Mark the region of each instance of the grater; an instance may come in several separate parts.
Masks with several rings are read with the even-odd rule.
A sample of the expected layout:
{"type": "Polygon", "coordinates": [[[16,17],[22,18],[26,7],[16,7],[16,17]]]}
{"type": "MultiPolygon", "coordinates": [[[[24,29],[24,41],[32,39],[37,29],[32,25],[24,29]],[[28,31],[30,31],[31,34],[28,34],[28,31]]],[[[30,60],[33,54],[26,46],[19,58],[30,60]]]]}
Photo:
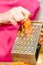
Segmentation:
{"type": "Polygon", "coordinates": [[[21,34],[17,34],[17,36],[12,49],[11,54],[12,58],[14,62],[21,62],[28,63],[32,65],[35,65],[36,63],[36,54],[35,56],[38,44],[38,42],[40,34],[42,28],[42,24],[40,23],[32,23],[32,29],[33,27],[31,34],[26,34],[26,35],[22,33],[23,34],[19,33],[21,34]]]}
{"type": "Polygon", "coordinates": [[[40,52],[43,53],[43,26],[42,24],[42,28],[39,40],[39,43],[41,46],[40,52]]]}

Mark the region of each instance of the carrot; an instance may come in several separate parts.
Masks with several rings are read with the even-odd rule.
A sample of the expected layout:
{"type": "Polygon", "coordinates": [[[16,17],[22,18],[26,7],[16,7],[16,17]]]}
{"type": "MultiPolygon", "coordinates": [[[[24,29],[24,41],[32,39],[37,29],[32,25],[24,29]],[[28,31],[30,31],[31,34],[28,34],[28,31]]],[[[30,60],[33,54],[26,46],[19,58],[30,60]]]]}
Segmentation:
{"type": "Polygon", "coordinates": [[[23,26],[26,28],[28,28],[31,24],[31,20],[29,19],[25,22],[24,22],[23,26]]]}
{"type": "Polygon", "coordinates": [[[29,65],[31,64],[26,64],[22,62],[14,62],[9,65],[29,65]]]}

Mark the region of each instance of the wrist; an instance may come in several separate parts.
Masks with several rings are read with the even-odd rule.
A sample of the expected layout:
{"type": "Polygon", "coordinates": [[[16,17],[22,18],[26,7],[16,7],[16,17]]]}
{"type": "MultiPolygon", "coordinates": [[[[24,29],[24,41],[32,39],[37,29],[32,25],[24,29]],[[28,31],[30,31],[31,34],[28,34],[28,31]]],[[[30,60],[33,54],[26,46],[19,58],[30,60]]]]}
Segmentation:
{"type": "Polygon", "coordinates": [[[8,21],[7,22],[6,18],[7,20],[6,15],[5,13],[1,14],[0,15],[0,23],[7,23],[8,21]]]}

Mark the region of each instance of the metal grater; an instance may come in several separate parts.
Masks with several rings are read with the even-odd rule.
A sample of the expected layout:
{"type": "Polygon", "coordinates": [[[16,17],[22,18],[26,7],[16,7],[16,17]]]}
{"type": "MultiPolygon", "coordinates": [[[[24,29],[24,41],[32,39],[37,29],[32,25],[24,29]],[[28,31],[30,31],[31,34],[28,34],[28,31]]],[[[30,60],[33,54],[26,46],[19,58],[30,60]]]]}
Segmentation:
{"type": "Polygon", "coordinates": [[[40,52],[43,53],[43,26],[42,24],[42,28],[41,33],[42,35],[40,35],[39,42],[39,43],[41,46],[40,52]]]}
{"type": "Polygon", "coordinates": [[[19,34],[17,36],[15,42],[12,49],[11,53],[13,60],[13,61],[18,62],[20,61],[26,63],[30,63],[31,65],[35,65],[36,63],[36,59],[35,55],[37,48],[39,36],[41,31],[42,25],[41,23],[32,23],[32,27],[33,29],[31,34],[30,35],[26,34],[28,35],[21,34],[23,35],[19,34]]]}

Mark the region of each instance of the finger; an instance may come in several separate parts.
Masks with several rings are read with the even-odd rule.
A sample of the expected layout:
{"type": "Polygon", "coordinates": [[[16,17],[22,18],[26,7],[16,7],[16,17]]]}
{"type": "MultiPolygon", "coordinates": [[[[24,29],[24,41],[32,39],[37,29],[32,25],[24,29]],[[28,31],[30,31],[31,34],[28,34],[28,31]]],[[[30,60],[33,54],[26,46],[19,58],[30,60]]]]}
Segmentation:
{"type": "Polygon", "coordinates": [[[18,22],[23,20],[24,18],[23,14],[19,11],[17,10],[15,14],[13,15],[15,20],[18,21],[18,22]]]}
{"type": "Polygon", "coordinates": [[[19,7],[20,11],[25,15],[25,19],[27,19],[31,14],[28,10],[21,7],[19,7]]]}
{"type": "Polygon", "coordinates": [[[30,14],[30,12],[25,9],[24,8],[22,12],[25,16],[25,20],[29,18],[30,14]]]}
{"type": "Polygon", "coordinates": [[[17,24],[13,17],[10,19],[10,20],[13,25],[17,25],[17,24]]]}

